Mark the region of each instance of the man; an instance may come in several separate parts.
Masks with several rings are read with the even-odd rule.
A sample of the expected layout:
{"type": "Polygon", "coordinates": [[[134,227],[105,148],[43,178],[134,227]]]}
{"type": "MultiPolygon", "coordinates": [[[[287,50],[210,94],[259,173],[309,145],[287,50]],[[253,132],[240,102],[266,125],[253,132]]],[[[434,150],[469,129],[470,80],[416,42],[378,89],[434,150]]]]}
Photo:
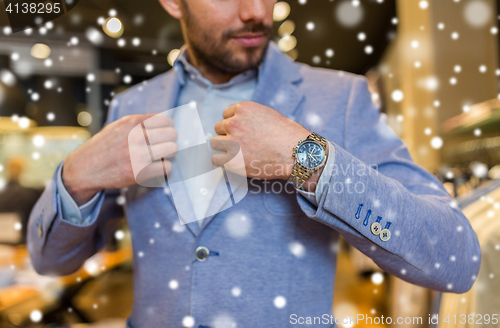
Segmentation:
{"type": "MultiPolygon", "coordinates": [[[[474,231],[438,181],[429,173],[412,162],[405,146],[384,123],[384,118],[372,103],[365,79],[351,74],[315,68],[292,62],[270,40],[274,0],[159,0],[169,14],[180,20],[186,45],[172,70],[119,95],[112,103],[106,127],[68,157],[59,167],[30,217],[29,249],[35,269],[42,274],[67,274],[78,269],[86,259],[97,251],[111,232],[120,208],[113,198],[118,188],[126,199],[125,210],[133,240],[135,269],[134,310],[128,322],[129,327],[290,327],[298,317],[330,318],[336,258],[334,249],[340,235],[388,272],[412,283],[447,292],[466,292],[473,283],[479,268],[480,250],[474,231]],[[127,137],[135,126],[168,109],[187,104],[195,100],[204,130],[213,147],[220,150],[225,142],[236,142],[241,148],[249,181],[248,194],[234,206],[196,222],[181,226],[170,189],[137,187],[130,159],[140,141],[127,137]]],[[[182,116],[166,120],[148,131],[156,165],[170,172],[176,165],[176,157],[168,156],[177,150],[176,139],[190,127],[190,120],[182,116]]],[[[184,207],[195,199],[191,212],[201,208],[222,208],[221,199],[215,193],[208,202],[192,196],[199,191],[187,184],[184,207]]],[[[332,319],[312,326],[336,326],[332,319]]],[[[211,159],[217,163],[220,159],[215,153],[211,159]]],[[[210,196],[202,187],[199,194],[210,196]]]]}

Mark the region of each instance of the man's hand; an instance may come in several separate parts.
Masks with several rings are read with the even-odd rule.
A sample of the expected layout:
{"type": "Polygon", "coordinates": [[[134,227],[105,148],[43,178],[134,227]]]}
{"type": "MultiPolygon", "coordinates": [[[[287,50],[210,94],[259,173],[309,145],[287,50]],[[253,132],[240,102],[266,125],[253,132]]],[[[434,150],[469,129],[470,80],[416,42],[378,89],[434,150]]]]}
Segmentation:
{"type": "MultiPolygon", "coordinates": [[[[223,114],[223,120],[216,123],[215,130],[218,135],[211,139],[211,145],[213,149],[229,152],[227,145],[238,144],[241,148],[245,163],[246,176],[253,178],[268,179],[288,179],[292,172],[294,163],[292,156],[294,146],[296,146],[299,140],[303,140],[312,133],[296,122],[287,118],[272,108],[250,101],[244,101],[226,108],[223,114]]],[[[231,161],[228,162],[228,157],[223,154],[215,154],[212,159],[214,164],[220,166],[224,165],[229,170],[241,174],[245,172],[238,172],[240,168],[231,166],[231,161]]],[[[314,175],[316,182],[319,173],[314,175]]],[[[305,190],[313,190],[312,187],[305,190]]],[[[312,176],[307,182],[313,178],[312,176]]]]}
{"type": "MultiPolygon", "coordinates": [[[[126,116],[108,125],[83,145],[70,154],[65,161],[62,173],[63,182],[67,190],[79,206],[87,202],[98,192],[104,189],[117,189],[137,184],[132,167],[130,153],[137,159],[150,161],[151,157],[150,152],[155,159],[144,173],[156,174],[163,171],[163,166],[168,173],[172,167],[170,161],[161,161],[161,157],[171,157],[177,150],[176,140],[177,136],[172,119],[166,116],[160,117],[149,121],[145,128],[148,138],[150,149],[144,147],[144,133],[130,133],[134,127],[156,114],[143,114],[126,116]]],[[[142,132],[141,128],[134,131],[142,132]]]]}

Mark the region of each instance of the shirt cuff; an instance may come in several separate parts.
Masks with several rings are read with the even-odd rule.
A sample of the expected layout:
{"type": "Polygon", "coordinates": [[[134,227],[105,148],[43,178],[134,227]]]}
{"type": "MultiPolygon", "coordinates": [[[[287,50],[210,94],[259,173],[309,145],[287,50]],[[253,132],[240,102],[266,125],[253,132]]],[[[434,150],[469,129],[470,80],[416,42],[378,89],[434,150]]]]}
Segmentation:
{"type": "Polygon", "coordinates": [[[314,205],[317,206],[319,203],[325,187],[329,182],[333,173],[333,168],[335,161],[335,148],[333,144],[329,142],[329,152],[325,166],[321,175],[318,181],[315,192],[309,192],[298,188],[298,193],[304,197],[310,202],[314,205]]]}
{"type": "Polygon", "coordinates": [[[57,184],[57,192],[60,197],[61,201],[62,217],[65,220],[77,225],[84,225],[92,218],[92,214],[102,195],[102,191],[97,193],[91,200],[79,207],[66,189],[62,180],[62,171],[63,165],[60,165],[56,176],[57,184]]]}

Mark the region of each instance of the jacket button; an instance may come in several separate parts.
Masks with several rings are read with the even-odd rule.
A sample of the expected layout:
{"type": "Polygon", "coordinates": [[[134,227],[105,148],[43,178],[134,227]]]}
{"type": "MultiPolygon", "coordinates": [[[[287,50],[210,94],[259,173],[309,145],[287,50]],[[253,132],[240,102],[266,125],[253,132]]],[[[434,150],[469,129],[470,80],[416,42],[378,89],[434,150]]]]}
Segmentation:
{"type": "Polygon", "coordinates": [[[382,230],[382,228],[380,224],[381,223],[375,222],[370,226],[372,227],[370,227],[372,234],[377,235],[379,235],[381,230],[382,230]]]}
{"type": "Polygon", "coordinates": [[[389,229],[384,229],[381,231],[379,236],[382,241],[385,242],[389,240],[391,236],[391,233],[389,229]]]}
{"type": "Polygon", "coordinates": [[[202,262],[206,261],[210,253],[210,251],[207,247],[203,246],[200,246],[196,248],[195,253],[196,260],[202,262]]]}
{"type": "Polygon", "coordinates": [[[38,234],[41,239],[43,236],[43,228],[42,224],[38,224],[38,234]]]}

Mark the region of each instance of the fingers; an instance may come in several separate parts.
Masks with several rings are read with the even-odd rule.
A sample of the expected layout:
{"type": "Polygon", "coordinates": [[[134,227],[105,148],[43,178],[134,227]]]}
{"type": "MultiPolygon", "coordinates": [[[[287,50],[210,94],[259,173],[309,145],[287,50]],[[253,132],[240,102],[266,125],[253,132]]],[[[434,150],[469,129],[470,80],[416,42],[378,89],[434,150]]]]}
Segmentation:
{"type": "Polygon", "coordinates": [[[227,126],[228,122],[229,121],[225,119],[225,120],[218,121],[215,125],[215,132],[219,135],[227,135],[228,133],[227,126]]]}
{"type": "Polygon", "coordinates": [[[166,127],[173,127],[174,125],[174,121],[169,117],[165,115],[161,114],[155,114],[154,116],[150,117],[143,121],[144,127],[147,129],[152,129],[166,127]]]}
{"type": "Polygon", "coordinates": [[[168,174],[172,169],[172,165],[170,161],[164,160],[162,161],[156,161],[150,164],[139,172],[136,173],[134,178],[137,184],[148,187],[165,187],[165,174],[168,174]]]}
{"type": "Polygon", "coordinates": [[[237,104],[227,107],[223,112],[223,118],[226,119],[234,116],[236,111],[237,104]]]}
{"type": "Polygon", "coordinates": [[[153,145],[166,142],[172,141],[176,141],[177,139],[177,133],[173,127],[162,127],[160,128],[146,129],[146,132],[148,139],[150,145],[153,145]]]}
{"type": "Polygon", "coordinates": [[[165,142],[149,146],[154,160],[156,161],[161,159],[162,158],[166,158],[173,157],[178,150],[178,148],[175,142],[165,142]]]}

